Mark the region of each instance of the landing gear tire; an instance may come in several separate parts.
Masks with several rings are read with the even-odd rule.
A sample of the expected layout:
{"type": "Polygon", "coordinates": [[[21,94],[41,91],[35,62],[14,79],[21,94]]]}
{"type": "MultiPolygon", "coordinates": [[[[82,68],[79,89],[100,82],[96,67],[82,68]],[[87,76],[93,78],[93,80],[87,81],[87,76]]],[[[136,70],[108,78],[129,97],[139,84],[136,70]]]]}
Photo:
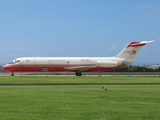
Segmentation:
{"type": "Polygon", "coordinates": [[[82,76],[82,75],[81,71],[77,71],[76,74],[76,76],[82,76]]]}
{"type": "Polygon", "coordinates": [[[14,73],[12,73],[11,76],[14,76],[14,73]]]}

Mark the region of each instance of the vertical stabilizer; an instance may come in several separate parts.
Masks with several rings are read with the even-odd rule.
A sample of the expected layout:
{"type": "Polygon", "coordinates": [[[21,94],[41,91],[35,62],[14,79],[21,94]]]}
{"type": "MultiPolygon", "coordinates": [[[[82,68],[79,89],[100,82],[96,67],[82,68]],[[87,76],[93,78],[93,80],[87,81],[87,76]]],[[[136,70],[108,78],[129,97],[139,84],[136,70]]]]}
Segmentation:
{"type": "Polygon", "coordinates": [[[141,42],[132,42],[127,45],[116,57],[129,59],[133,59],[134,57],[138,52],[141,48],[143,46],[147,44],[147,43],[151,43],[155,41],[143,41],[141,42]]]}

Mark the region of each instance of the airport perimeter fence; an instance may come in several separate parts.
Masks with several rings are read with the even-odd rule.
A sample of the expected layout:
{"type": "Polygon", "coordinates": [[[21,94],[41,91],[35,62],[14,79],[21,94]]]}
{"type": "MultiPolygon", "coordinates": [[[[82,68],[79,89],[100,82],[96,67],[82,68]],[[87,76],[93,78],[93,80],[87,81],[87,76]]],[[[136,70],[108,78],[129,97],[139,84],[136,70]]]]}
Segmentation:
{"type": "MultiPolygon", "coordinates": [[[[85,76],[91,76],[89,75],[94,76],[160,76],[160,65],[158,64],[136,64],[134,65],[129,65],[122,68],[114,69],[109,71],[105,71],[101,72],[102,71],[92,72],[83,72],[82,70],[82,74],[85,76]]],[[[56,76],[62,76],[75,75],[75,73],[73,72],[69,72],[67,69],[66,72],[53,72],[55,71],[50,72],[46,71],[38,72],[39,71],[33,72],[20,72],[22,71],[15,73],[14,72],[15,76],[34,75],[43,75],[50,76],[48,75],[53,76],[51,75],[56,76]]],[[[11,74],[11,73],[4,70],[3,69],[4,64],[0,64],[0,76],[10,76],[11,74]]],[[[45,69],[45,66],[44,67],[45,69]]]]}

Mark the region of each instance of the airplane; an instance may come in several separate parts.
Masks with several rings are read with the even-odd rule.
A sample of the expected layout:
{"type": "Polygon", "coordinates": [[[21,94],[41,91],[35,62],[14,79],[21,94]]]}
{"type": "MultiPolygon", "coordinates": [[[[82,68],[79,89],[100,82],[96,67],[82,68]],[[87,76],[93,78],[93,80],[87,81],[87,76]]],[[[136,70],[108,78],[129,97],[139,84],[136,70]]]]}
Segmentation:
{"type": "Polygon", "coordinates": [[[156,64],[158,65],[151,65],[146,67],[146,68],[155,70],[160,68],[160,65],[156,64]]]}
{"type": "Polygon", "coordinates": [[[17,72],[75,72],[75,75],[78,76],[82,76],[82,72],[99,72],[103,71],[112,70],[123,67],[127,65],[131,64],[135,61],[133,59],[134,57],[140,49],[143,46],[149,43],[153,43],[155,41],[153,40],[149,41],[135,42],[130,42],[119,54],[113,57],[23,57],[15,59],[11,62],[3,66],[3,69],[7,71],[12,73],[11,76],[14,76],[14,73],[17,72]]]}

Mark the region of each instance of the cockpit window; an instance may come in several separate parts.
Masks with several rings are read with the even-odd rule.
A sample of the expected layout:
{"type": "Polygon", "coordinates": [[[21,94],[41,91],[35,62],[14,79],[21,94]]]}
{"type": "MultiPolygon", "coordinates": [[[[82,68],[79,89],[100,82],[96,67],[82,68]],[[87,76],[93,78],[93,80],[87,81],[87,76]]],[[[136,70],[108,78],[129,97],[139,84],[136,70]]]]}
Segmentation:
{"type": "Polygon", "coordinates": [[[15,61],[18,62],[20,62],[20,60],[15,61]]]}
{"type": "Polygon", "coordinates": [[[13,60],[13,61],[8,64],[14,64],[20,62],[20,60],[13,60]]]}

